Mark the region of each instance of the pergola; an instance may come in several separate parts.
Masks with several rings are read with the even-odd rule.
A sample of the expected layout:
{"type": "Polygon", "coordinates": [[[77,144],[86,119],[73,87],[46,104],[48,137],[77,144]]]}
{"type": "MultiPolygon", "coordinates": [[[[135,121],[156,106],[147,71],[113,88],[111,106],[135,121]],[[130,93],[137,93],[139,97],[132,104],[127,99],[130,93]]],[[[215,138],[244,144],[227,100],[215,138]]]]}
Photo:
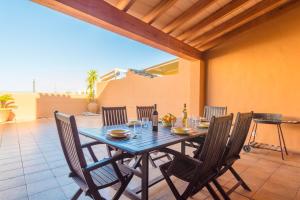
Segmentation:
{"type": "MultiPolygon", "coordinates": [[[[246,197],[250,199],[294,199],[300,196],[300,184],[298,178],[300,174],[299,156],[300,148],[300,128],[295,126],[300,123],[299,115],[300,109],[300,95],[299,90],[300,78],[300,41],[299,37],[300,0],[31,0],[37,3],[140,42],[180,57],[175,67],[169,62],[143,70],[131,70],[136,74],[147,76],[152,74],[163,75],[184,69],[184,75],[182,79],[172,76],[176,82],[183,85],[181,93],[174,93],[170,90],[179,91],[178,87],[166,87],[163,93],[168,98],[165,104],[171,107],[176,107],[169,102],[187,102],[190,116],[200,116],[205,105],[210,105],[216,108],[220,107],[233,113],[254,111],[256,115],[264,113],[265,119],[261,119],[260,123],[269,123],[277,126],[278,133],[272,134],[257,134],[257,124],[249,136],[266,141],[271,144],[280,143],[282,158],[285,150],[287,159],[278,161],[275,154],[260,151],[239,166],[244,168],[243,174],[252,184],[253,192],[246,193],[240,191],[240,197],[246,197]],[[286,121],[281,119],[281,114],[295,120],[286,121]],[[269,119],[270,113],[277,116],[275,120],[269,119]],[[283,132],[287,134],[286,140],[283,139],[283,132]],[[284,152],[281,144],[281,139],[284,143],[284,152]],[[291,152],[288,156],[287,149],[291,152]]],[[[57,134],[53,130],[53,123],[48,131],[43,128],[39,129],[35,127],[31,128],[25,123],[29,140],[22,141],[20,135],[25,129],[4,129],[9,136],[0,138],[9,147],[2,155],[1,161],[5,159],[10,159],[11,148],[18,157],[27,157],[27,152],[37,157],[42,153],[47,161],[46,168],[49,172],[53,159],[62,150],[57,148],[58,138],[48,145],[49,134],[57,134]],[[35,145],[34,152],[22,147],[35,145]],[[46,145],[46,150],[42,149],[42,145],[46,145]],[[36,137],[38,131],[41,137],[36,137]],[[23,151],[24,155],[18,155],[23,151]]],[[[142,155],[142,167],[141,172],[135,171],[142,179],[142,191],[138,187],[134,193],[142,192],[141,199],[148,199],[148,186],[157,183],[157,179],[149,183],[148,153],[154,150],[149,148],[149,152],[142,155]]],[[[111,89],[111,93],[107,92],[105,100],[111,105],[113,99],[128,102],[135,98],[123,93],[118,94],[111,89]]],[[[35,189],[32,185],[28,187],[22,186],[27,195],[18,194],[14,188],[9,194],[32,197],[35,189]]],[[[44,105],[50,101],[43,104],[36,106],[37,99],[34,93],[33,110],[37,113],[42,112],[34,109],[41,107],[49,112],[53,107],[44,105]]],[[[109,80],[118,75],[122,70],[115,70],[103,76],[103,80],[109,80]]],[[[72,113],[74,105],[67,101],[54,106],[69,109],[72,113]]],[[[144,96],[154,102],[154,97],[161,98],[161,95],[153,95],[147,87],[148,96],[144,96]]],[[[113,89],[120,86],[139,85],[135,83],[126,85],[125,81],[117,83],[113,89]]],[[[258,128],[261,133],[274,131],[269,127],[258,128]]],[[[28,168],[21,162],[20,171],[26,175],[28,168]]],[[[96,139],[100,134],[95,132],[88,134],[91,138],[96,139]]],[[[171,134],[167,133],[167,137],[161,139],[165,141],[172,140],[171,134]]],[[[250,148],[251,144],[257,144],[254,139],[248,142],[246,147],[250,148]]],[[[33,186],[42,185],[42,189],[48,182],[37,183],[33,186]]],[[[16,177],[10,173],[1,173],[8,177],[16,177]]],[[[232,182],[228,180],[224,186],[230,186],[232,182]]],[[[157,82],[158,86],[162,85],[166,82],[157,82]]],[[[264,143],[259,143],[262,147],[268,146],[264,143]]],[[[86,123],[94,123],[89,118],[86,123]]],[[[183,144],[181,148],[183,154],[185,149],[183,144]]],[[[28,108],[30,104],[26,103],[24,107],[28,108]]],[[[50,191],[54,195],[58,190],[50,191]]],[[[163,189],[154,192],[159,194],[163,189]]],[[[42,120],[40,126],[45,127],[42,120]]],[[[143,91],[137,87],[136,91],[143,91]]],[[[231,120],[227,127],[231,127],[231,120]]],[[[137,142],[131,146],[138,146],[137,142]]],[[[275,149],[276,145],[269,145],[275,149]]],[[[167,146],[174,145],[168,142],[167,146]]],[[[105,106],[105,101],[100,102],[105,106]]]]}
{"type": "Polygon", "coordinates": [[[33,1],[67,14],[138,41],[178,56],[191,59],[201,59],[204,52],[208,51],[229,38],[233,37],[244,31],[249,29],[258,24],[283,12],[295,4],[298,0],[194,0],[92,0],[33,0],[33,1]]]}

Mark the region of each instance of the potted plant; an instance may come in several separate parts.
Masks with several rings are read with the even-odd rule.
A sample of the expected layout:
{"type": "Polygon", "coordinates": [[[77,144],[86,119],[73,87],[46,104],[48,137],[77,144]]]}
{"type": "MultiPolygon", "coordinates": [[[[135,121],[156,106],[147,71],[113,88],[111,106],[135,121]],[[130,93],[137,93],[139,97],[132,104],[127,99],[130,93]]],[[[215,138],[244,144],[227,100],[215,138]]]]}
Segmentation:
{"type": "Polygon", "coordinates": [[[94,113],[96,113],[98,110],[98,105],[95,100],[95,85],[98,79],[98,74],[96,70],[91,70],[89,71],[88,72],[88,76],[86,82],[87,80],[87,88],[88,102],[89,100],[88,107],[88,111],[94,113]]]}
{"type": "Polygon", "coordinates": [[[14,104],[14,97],[13,99],[12,95],[8,94],[2,94],[4,95],[0,95],[0,123],[3,122],[9,121],[7,120],[9,119],[12,109],[16,107],[14,104]]]}

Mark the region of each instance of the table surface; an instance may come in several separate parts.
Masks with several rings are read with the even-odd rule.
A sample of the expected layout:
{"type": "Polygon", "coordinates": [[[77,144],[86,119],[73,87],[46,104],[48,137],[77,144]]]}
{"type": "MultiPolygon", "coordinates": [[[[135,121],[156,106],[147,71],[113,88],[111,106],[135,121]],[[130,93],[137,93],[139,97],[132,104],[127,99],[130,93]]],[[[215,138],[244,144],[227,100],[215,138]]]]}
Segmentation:
{"type": "Polygon", "coordinates": [[[153,132],[151,126],[144,128],[136,128],[136,132],[134,133],[132,128],[125,125],[116,125],[114,126],[109,126],[97,128],[79,128],[79,133],[90,138],[92,138],[101,142],[115,147],[134,155],[142,154],[148,152],[172,145],[178,143],[203,135],[207,134],[208,129],[196,129],[191,133],[187,135],[178,135],[171,133],[170,128],[166,128],[161,126],[159,126],[158,132],[153,132]],[[113,129],[127,129],[131,131],[131,135],[127,138],[123,139],[114,139],[107,135],[107,132],[113,129]]]}

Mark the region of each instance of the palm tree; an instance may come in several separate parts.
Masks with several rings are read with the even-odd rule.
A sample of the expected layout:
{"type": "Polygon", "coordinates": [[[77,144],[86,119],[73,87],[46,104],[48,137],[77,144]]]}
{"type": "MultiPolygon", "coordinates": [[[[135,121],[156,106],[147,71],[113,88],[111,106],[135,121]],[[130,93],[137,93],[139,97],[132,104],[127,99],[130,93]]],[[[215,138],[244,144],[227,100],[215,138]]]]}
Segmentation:
{"type": "Polygon", "coordinates": [[[86,82],[87,80],[87,89],[88,99],[91,103],[92,102],[95,100],[95,85],[98,79],[98,74],[96,70],[92,70],[88,71],[88,76],[86,82]]]}
{"type": "Polygon", "coordinates": [[[17,106],[13,105],[14,103],[14,99],[11,94],[2,94],[4,95],[0,95],[0,109],[16,108],[15,107],[17,106]]]}

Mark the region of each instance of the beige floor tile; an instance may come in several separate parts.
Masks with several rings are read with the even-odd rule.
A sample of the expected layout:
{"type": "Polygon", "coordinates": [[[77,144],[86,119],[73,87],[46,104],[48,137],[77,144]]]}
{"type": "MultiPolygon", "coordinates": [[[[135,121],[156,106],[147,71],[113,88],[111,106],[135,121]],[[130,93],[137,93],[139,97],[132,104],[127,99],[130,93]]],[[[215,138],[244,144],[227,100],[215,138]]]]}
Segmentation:
{"type": "Polygon", "coordinates": [[[284,196],[281,196],[277,194],[271,192],[267,190],[261,189],[263,190],[261,190],[254,195],[253,199],[256,200],[290,200],[284,196]]]}
{"type": "Polygon", "coordinates": [[[267,171],[264,169],[260,167],[254,166],[256,167],[251,167],[244,171],[241,175],[241,176],[246,178],[249,177],[255,177],[260,179],[265,180],[268,178],[274,173],[275,169],[272,171],[267,171]]]}
{"type": "Polygon", "coordinates": [[[278,195],[281,196],[288,198],[286,199],[291,199],[295,198],[295,197],[297,193],[297,188],[293,188],[288,186],[285,186],[281,184],[269,181],[268,181],[263,185],[262,190],[266,190],[273,193],[278,195]]]}
{"type": "Polygon", "coordinates": [[[295,200],[300,200],[300,191],[299,189],[295,198],[295,200]]]}

